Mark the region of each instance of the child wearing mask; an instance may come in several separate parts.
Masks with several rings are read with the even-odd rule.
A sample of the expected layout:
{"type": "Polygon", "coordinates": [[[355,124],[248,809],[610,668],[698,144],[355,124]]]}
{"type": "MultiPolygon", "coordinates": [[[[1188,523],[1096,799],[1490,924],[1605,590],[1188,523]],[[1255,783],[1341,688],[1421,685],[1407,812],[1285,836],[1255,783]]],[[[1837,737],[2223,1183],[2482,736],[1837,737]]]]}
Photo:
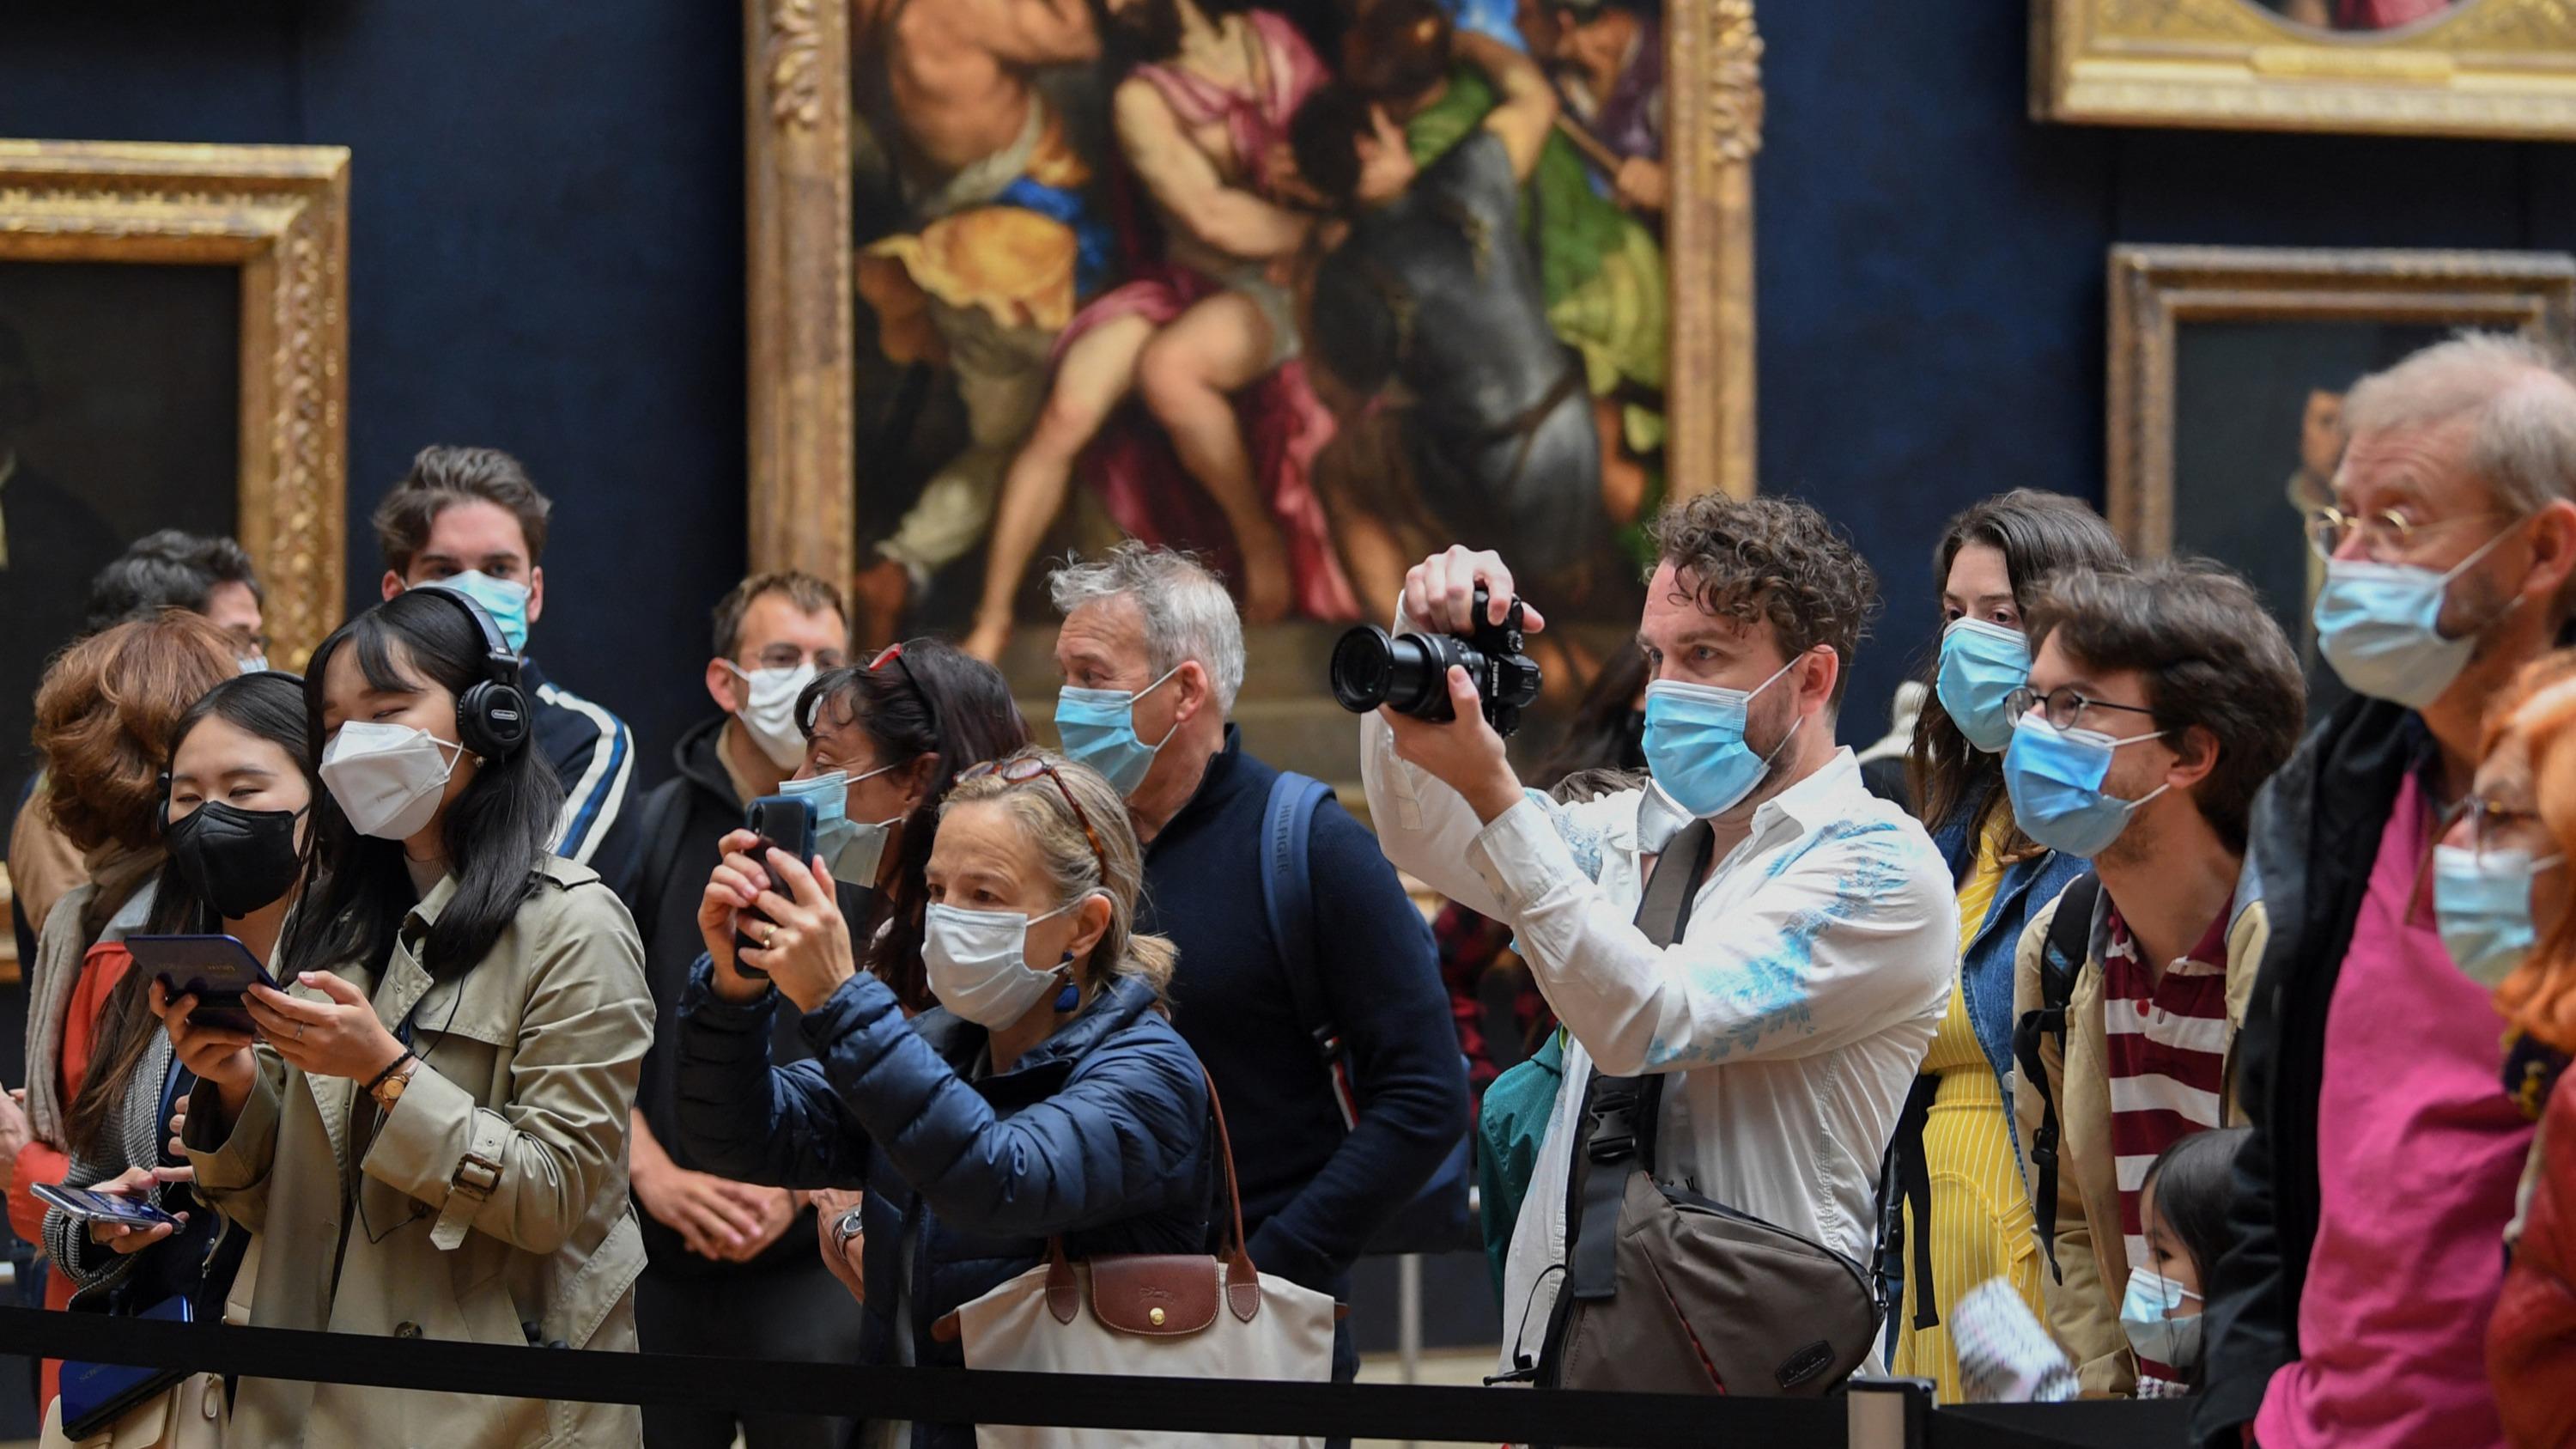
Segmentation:
{"type": "Polygon", "coordinates": [[[2202,1290],[2228,1243],[2227,1216],[2236,1151],[2251,1129],[2233,1128],[2192,1133],[2166,1148],[2149,1167],[2141,1187],[2141,1218],[2149,1249],[2147,1262],[2133,1265],[2120,1312],[2121,1325],[2141,1361],[2169,1367],[2180,1377],[2168,1378],[2141,1372],[2136,1390],[2140,1398],[2177,1397],[2193,1392],[2202,1380],[2202,1290]]]}

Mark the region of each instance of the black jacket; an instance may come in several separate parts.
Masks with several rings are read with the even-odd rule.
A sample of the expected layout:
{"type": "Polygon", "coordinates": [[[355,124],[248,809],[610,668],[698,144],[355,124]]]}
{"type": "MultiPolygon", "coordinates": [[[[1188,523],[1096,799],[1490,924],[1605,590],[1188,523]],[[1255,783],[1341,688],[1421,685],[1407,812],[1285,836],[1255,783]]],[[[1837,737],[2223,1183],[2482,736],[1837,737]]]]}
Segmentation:
{"type": "Polygon", "coordinates": [[[2241,1426],[2255,1419],[2274,1371],[2300,1356],[2297,1327],[2300,1298],[2319,1224],[2318,1115],[2328,1011],[2387,820],[2407,773],[2425,767],[2434,754],[2431,736],[2413,710],[2354,696],[2325,719],[2257,797],[2250,824],[2242,899],[2264,900],[2272,930],[2237,1047],[2239,1095],[2253,1132],[2236,1159],[2230,1248],[2220,1262],[2206,1298],[2206,1388],[2193,1417],[2195,1437],[2234,1449],[2241,1426]]]}
{"type": "MultiPolygon", "coordinates": [[[[647,980],[655,1005],[655,1042],[643,1065],[636,1103],[661,1146],[682,1166],[696,1168],[682,1142],[674,1089],[681,998],[693,964],[706,952],[695,915],[709,876],[721,859],[716,846],[726,832],[741,827],[745,812],[719,754],[726,716],[693,728],[673,751],[674,776],[641,798],[633,815],[634,831],[616,860],[611,883],[627,905],[643,937],[647,980]]],[[[638,1213],[652,1271],[688,1275],[715,1274],[743,1266],[771,1267],[800,1256],[819,1265],[807,1217],[803,1217],[748,1266],[720,1263],[689,1252],[679,1233],[640,1209],[638,1213]]],[[[778,1020],[772,1052],[782,1063],[809,1056],[790,1012],[778,1020]]]]}
{"type": "Polygon", "coordinates": [[[1429,930],[1369,831],[1329,799],[1316,811],[1309,843],[1318,985],[1351,1062],[1360,1123],[1345,1132],[1325,1070],[1299,1021],[1264,905],[1261,839],[1274,770],[1241,750],[1237,730],[1228,726],[1226,749],[1211,760],[1197,793],[1148,846],[1139,929],[1169,937],[1181,951],[1171,992],[1173,1023],[1211,1074],[1228,1114],[1255,1263],[1317,1291],[1335,1292],[1372,1233],[1416,1193],[1466,1131],[1468,1110],[1464,1064],[1429,930]]]}

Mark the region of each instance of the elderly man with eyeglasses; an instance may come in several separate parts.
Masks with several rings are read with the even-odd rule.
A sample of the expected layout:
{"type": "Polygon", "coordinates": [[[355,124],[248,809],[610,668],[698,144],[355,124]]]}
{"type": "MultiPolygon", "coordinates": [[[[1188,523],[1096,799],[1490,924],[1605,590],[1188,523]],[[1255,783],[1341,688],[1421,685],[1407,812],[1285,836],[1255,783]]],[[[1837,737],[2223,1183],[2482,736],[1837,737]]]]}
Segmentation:
{"type": "Polygon", "coordinates": [[[2344,405],[2350,444],[2309,536],[2328,562],[2315,610],[2321,652],[2356,695],[2327,717],[2255,803],[2244,884],[2268,900],[2272,931],[2239,1047],[2237,1091],[2255,1131],[2236,1163],[2235,1240],[2208,1289],[2206,1393],[2193,1423],[2204,1441],[2235,1445],[2248,1427],[2265,1447],[2489,1445],[2503,1441],[2480,1344],[2502,1280],[2501,1241],[2531,1132],[2497,1079],[2499,1023],[2483,989],[2448,954],[2417,886],[2445,809],[2471,791],[2482,719],[2491,696],[2565,633],[2576,544],[2576,376],[2566,359],[2521,338],[2468,335],[2430,347],[2355,386],[2344,405]]]}

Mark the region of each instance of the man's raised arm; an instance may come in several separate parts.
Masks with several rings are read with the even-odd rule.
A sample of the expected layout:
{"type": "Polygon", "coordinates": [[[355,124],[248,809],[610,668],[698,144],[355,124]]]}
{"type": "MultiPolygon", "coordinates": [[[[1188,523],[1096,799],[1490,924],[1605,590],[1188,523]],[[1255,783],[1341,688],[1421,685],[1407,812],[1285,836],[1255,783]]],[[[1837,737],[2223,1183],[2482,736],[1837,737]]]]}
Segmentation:
{"type": "Polygon", "coordinates": [[[1528,57],[1487,36],[1461,28],[1456,35],[1456,50],[1490,78],[1502,99],[1481,123],[1502,141],[1514,176],[1525,181],[1532,173],[1558,116],[1559,98],[1545,75],[1528,57]]]}

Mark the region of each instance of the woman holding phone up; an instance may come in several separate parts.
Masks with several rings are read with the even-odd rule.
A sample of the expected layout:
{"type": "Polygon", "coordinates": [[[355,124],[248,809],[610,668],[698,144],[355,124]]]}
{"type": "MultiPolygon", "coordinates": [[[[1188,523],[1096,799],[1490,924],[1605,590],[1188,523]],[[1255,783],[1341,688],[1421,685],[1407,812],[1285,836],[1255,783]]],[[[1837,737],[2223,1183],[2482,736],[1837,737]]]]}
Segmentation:
{"type": "MultiPolygon", "coordinates": [[[[304,702],[323,791],[311,810],[313,882],[286,929],[281,990],[254,985],[248,1004],[260,1041],[189,1023],[190,998],[165,1001],[162,1015],[180,1060],[199,1077],[182,1135],[199,1189],[230,1220],[298,1247],[262,1254],[249,1313],[252,1324],[383,1336],[632,1349],[632,1284],[645,1259],[626,1189],[626,1135],[652,1016],[636,931],[624,907],[592,871],[548,854],[561,788],[530,741],[516,662],[489,616],[458,593],[427,586],[405,592],[346,623],[313,653],[304,702]]],[[[259,1445],[398,1443],[415,1446],[636,1444],[641,1420],[635,1408],[244,1379],[234,1399],[232,1431],[259,1445]]]]}
{"type": "MultiPolygon", "coordinates": [[[[224,681],[186,711],[171,735],[162,842],[166,853],[144,934],[227,934],[259,960],[271,961],[301,869],[307,811],[320,786],[309,759],[301,682],[291,675],[263,672],[224,681]]],[[[72,1158],[65,1185],[144,1196],[161,1184],[188,1181],[194,1175],[175,1152],[164,1152],[164,1124],[196,1080],[176,1060],[152,1001],[166,996],[144,970],[130,970],[113,989],[102,1010],[86,1074],[68,1114],[67,1136],[72,1158]]],[[[74,1307],[109,1302],[136,1312],[176,1295],[188,1295],[200,1322],[218,1317],[246,1236],[236,1231],[217,1249],[215,1215],[180,1211],[178,1224],[139,1229],[104,1223],[78,1224],[57,1208],[44,1219],[44,1245],[55,1266],[75,1286],[74,1307]]]]}

